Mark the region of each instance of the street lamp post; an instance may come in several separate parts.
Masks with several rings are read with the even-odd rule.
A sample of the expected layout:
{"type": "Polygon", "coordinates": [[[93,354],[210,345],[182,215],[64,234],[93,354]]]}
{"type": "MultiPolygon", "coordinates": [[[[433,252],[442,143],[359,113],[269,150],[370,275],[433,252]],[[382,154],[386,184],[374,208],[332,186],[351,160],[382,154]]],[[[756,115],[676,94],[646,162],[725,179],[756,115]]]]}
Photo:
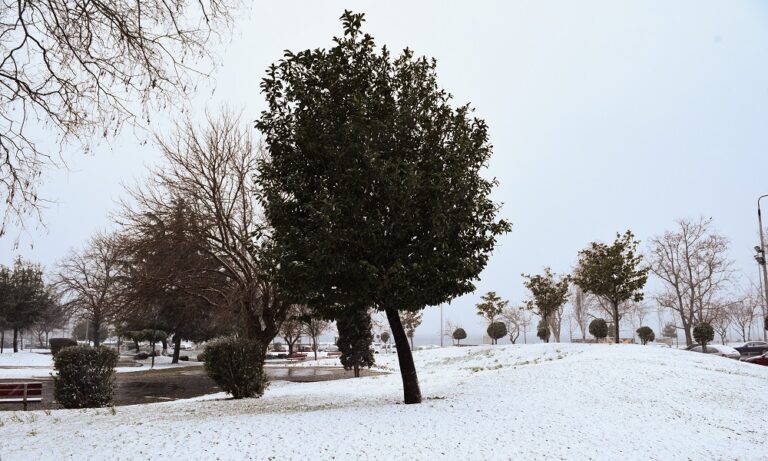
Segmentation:
{"type": "Polygon", "coordinates": [[[768,197],[768,193],[758,198],[757,202],[758,208],[758,216],[760,239],[760,247],[758,253],[755,258],[762,267],[764,297],[763,300],[763,332],[764,340],[766,337],[766,324],[765,326],[767,308],[766,303],[768,303],[768,270],[766,267],[766,247],[765,243],[764,230],[761,213],[760,202],[762,198],[768,197]]]}

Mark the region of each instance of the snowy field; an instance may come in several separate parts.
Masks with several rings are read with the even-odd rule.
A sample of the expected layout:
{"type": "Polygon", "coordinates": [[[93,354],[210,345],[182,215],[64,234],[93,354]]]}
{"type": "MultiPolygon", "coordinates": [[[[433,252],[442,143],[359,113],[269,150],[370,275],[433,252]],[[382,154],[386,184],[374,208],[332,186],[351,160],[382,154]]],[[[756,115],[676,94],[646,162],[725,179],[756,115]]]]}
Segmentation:
{"type": "MultiPolygon", "coordinates": [[[[235,401],[216,395],[204,398],[110,409],[0,412],[0,457],[3,461],[35,459],[253,459],[346,460],[519,459],[630,460],[634,459],[753,460],[768,459],[768,368],[727,359],[671,349],[625,345],[540,344],[524,346],[487,346],[420,351],[414,353],[425,399],[423,405],[402,405],[400,374],[314,383],[274,383],[263,398],[235,401]]],[[[397,370],[396,355],[376,355],[383,369],[397,370]]]]}

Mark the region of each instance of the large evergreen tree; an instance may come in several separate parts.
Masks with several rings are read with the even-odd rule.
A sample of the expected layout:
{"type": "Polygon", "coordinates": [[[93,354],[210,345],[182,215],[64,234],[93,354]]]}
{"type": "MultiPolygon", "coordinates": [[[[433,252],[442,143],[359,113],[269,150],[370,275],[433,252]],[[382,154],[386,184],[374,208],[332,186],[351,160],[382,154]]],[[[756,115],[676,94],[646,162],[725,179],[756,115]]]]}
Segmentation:
{"type": "Polygon", "coordinates": [[[337,345],[341,353],[340,360],[346,370],[354,369],[354,377],[360,377],[360,367],[366,367],[370,368],[374,363],[374,352],[372,348],[373,339],[371,318],[367,310],[363,309],[350,309],[340,314],[336,321],[338,332],[338,336],[337,345]]]}
{"type": "Polygon", "coordinates": [[[0,329],[9,328],[13,330],[13,351],[18,353],[18,341],[20,331],[32,326],[43,314],[48,306],[52,301],[50,292],[46,287],[42,277],[42,270],[38,265],[23,261],[19,258],[15,261],[12,269],[0,266],[0,329]]]}
{"type": "Polygon", "coordinates": [[[618,234],[613,244],[608,245],[594,241],[591,246],[579,252],[579,262],[573,277],[573,282],[587,292],[593,294],[608,304],[612,313],[614,341],[620,343],[619,326],[621,315],[619,308],[621,304],[627,301],[639,302],[643,300],[643,289],[648,277],[649,268],[642,265],[643,259],[642,255],[637,252],[638,241],[634,239],[632,232],[628,230],[623,234],[618,234]]]}
{"type": "Polygon", "coordinates": [[[422,401],[416,371],[398,311],[418,311],[429,305],[437,305],[474,290],[474,284],[485,265],[499,235],[509,230],[510,224],[497,218],[498,206],[488,198],[495,182],[480,175],[492,153],[486,122],[473,117],[470,106],[451,107],[451,96],[437,85],[435,60],[416,58],[409,48],[394,60],[386,47],[377,50],[372,37],[360,31],[364,16],[346,11],[342,17],[344,32],[332,48],[287,52],[282,60],[271,66],[261,85],[269,106],[255,125],[265,137],[270,155],[259,164],[260,197],[273,232],[278,284],[285,293],[332,318],[371,306],[386,313],[398,352],[406,404],[422,401]]]}

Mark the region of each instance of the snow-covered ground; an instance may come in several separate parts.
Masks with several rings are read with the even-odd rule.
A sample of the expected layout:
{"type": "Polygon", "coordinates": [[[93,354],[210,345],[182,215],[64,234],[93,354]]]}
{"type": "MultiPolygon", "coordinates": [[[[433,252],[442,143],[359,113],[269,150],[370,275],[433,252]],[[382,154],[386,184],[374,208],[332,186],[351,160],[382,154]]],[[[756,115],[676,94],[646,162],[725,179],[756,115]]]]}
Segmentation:
{"type": "MultiPolygon", "coordinates": [[[[220,395],[191,400],[108,409],[13,412],[0,413],[0,456],[4,461],[28,459],[124,459],[173,457],[180,459],[416,459],[611,459],[728,459],[751,460],[768,459],[768,391],[768,367],[679,350],[629,345],[542,344],[523,346],[488,346],[420,351],[414,353],[425,400],[421,405],[402,405],[400,374],[314,383],[274,383],[262,399],[226,400],[220,395]]],[[[397,370],[396,354],[376,355],[383,369],[397,370]]]]}

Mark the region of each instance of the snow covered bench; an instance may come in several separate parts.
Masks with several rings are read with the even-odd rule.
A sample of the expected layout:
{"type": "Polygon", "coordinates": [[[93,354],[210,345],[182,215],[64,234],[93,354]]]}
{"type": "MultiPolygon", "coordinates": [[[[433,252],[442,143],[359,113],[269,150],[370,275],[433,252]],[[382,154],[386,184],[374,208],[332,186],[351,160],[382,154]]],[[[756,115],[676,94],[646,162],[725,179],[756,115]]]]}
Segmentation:
{"type": "Polygon", "coordinates": [[[0,403],[23,403],[23,409],[27,411],[27,403],[42,402],[42,382],[24,382],[22,383],[0,383],[0,403]]]}

